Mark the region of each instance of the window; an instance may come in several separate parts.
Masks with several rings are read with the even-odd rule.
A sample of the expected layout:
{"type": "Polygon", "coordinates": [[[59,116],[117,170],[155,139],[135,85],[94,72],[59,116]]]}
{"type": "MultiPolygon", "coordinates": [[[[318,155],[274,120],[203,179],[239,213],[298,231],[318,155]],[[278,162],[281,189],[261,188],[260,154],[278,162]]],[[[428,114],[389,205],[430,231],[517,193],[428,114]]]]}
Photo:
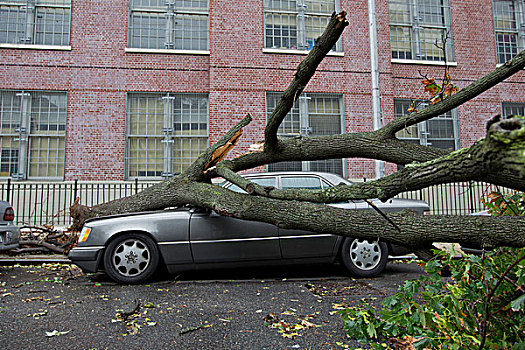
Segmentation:
{"type": "MultiPolygon", "coordinates": [[[[397,137],[414,143],[444,149],[456,150],[460,148],[459,141],[459,136],[457,116],[457,110],[454,110],[428,120],[409,127],[397,133],[397,137]]],[[[394,100],[395,117],[400,117],[409,113],[407,111],[412,102],[411,100],[399,99],[394,100]]],[[[419,110],[425,107],[420,105],[419,110]]]]}
{"type": "Polygon", "coordinates": [[[514,103],[504,102],[502,105],[503,114],[503,118],[506,118],[513,115],[525,116],[525,103],[514,103]]]}
{"type": "MultiPolygon", "coordinates": [[[[274,177],[267,177],[259,178],[247,177],[247,179],[256,184],[265,187],[276,187],[276,178],[274,177]]],[[[234,192],[242,193],[246,193],[245,191],[236,185],[235,184],[231,184],[228,188],[230,190],[234,192]]]]}
{"type": "Polygon", "coordinates": [[[310,176],[296,176],[288,177],[282,176],[281,181],[282,189],[303,189],[318,190],[330,188],[331,186],[326,183],[319,178],[310,176]]]}
{"type": "Polygon", "coordinates": [[[149,177],[147,178],[169,178],[187,168],[208,146],[208,115],[209,111],[208,96],[204,94],[165,94],[132,93],[128,95],[127,120],[127,154],[126,158],[127,172],[126,178],[149,177]]]}
{"type": "Polygon", "coordinates": [[[19,44],[61,46],[67,46],[70,42],[70,28],[71,0],[4,0],[0,2],[0,43],[9,44],[19,44]]]}
{"type": "Polygon", "coordinates": [[[1,90],[0,95],[0,177],[12,177],[18,179],[62,179],[64,174],[65,139],[67,108],[67,96],[65,92],[36,91],[23,91],[1,90]]]}
{"type": "Polygon", "coordinates": [[[209,9],[208,0],[130,0],[128,47],[143,49],[193,50],[209,50],[209,9]]]}
{"type": "Polygon", "coordinates": [[[19,150],[17,149],[3,148],[1,149],[0,170],[0,176],[5,177],[9,176],[12,174],[18,174],[18,166],[19,150]]]}
{"type": "Polygon", "coordinates": [[[494,0],[493,5],[494,21],[496,44],[497,62],[499,64],[505,63],[519,52],[525,48],[525,0],[494,0]]]}
{"type": "Polygon", "coordinates": [[[450,5],[448,0],[389,0],[389,14],[391,51],[392,59],[439,61],[443,61],[445,58],[441,49],[435,45],[442,46],[444,34],[448,32],[448,38],[446,41],[446,57],[447,61],[453,61],[453,49],[451,33],[450,5]]]}
{"type": "MultiPolygon", "coordinates": [[[[343,114],[343,96],[338,94],[303,93],[297,100],[293,108],[285,118],[282,123],[278,131],[279,135],[283,137],[310,136],[318,136],[340,134],[343,132],[344,121],[343,114]]],[[[344,175],[343,159],[330,159],[332,160],[308,161],[296,161],[271,164],[268,167],[270,171],[324,171],[344,175]]],[[[280,98],[280,93],[269,92],[266,97],[267,111],[267,118],[271,115],[280,98]]]]}
{"type": "MultiPolygon", "coordinates": [[[[313,47],[315,40],[324,32],[333,12],[338,10],[338,5],[335,0],[264,0],[265,38],[265,48],[272,49],[288,49],[309,50],[313,47]]],[[[341,51],[340,42],[338,42],[333,50],[341,51]]]]}

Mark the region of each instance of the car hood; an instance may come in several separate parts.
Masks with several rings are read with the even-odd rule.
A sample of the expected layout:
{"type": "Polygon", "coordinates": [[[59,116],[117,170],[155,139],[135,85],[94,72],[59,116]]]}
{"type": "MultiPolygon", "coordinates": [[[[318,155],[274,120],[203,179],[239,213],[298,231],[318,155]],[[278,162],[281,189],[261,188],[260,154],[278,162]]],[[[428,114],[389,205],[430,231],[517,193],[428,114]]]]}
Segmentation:
{"type": "Polygon", "coordinates": [[[124,223],[129,220],[134,221],[151,220],[155,218],[163,217],[169,214],[180,212],[181,213],[188,213],[191,209],[187,207],[181,207],[179,208],[171,208],[163,210],[150,211],[127,213],[110,215],[99,217],[91,218],[85,221],[85,224],[91,227],[104,225],[117,222],[120,223],[124,223]]]}

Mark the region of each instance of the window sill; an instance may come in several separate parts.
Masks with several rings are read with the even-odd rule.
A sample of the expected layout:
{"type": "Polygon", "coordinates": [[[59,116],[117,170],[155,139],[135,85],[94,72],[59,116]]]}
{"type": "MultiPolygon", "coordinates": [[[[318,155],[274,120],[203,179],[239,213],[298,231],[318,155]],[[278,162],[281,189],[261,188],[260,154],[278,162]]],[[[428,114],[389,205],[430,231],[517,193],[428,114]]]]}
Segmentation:
{"type": "Polygon", "coordinates": [[[10,177],[12,176],[2,176],[1,175],[0,180],[5,180],[10,179],[14,182],[18,183],[22,182],[26,184],[39,184],[43,182],[51,182],[60,181],[60,182],[64,181],[64,177],[33,177],[21,179],[10,177]]]}
{"type": "Polygon", "coordinates": [[[46,45],[42,45],[22,44],[11,44],[1,43],[0,45],[0,49],[20,49],[41,50],[51,50],[66,51],[70,51],[72,50],[71,46],[46,45]]]}
{"type": "MultiPolygon", "coordinates": [[[[442,61],[432,61],[422,60],[402,59],[391,59],[391,63],[396,64],[403,64],[424,65],[445,66],[445,63],[442,61]]],[[[457,62],[447,62],[447,65],[456,67],[457,66],[457,62]]]]}
{"type": "MultiPolygon", "coordinates": [[[[499,68],[505,65],[508,61],[504,63],[498,63],[496,64],[496,68],[499,68]]],[[[525,66],[524,68],[521,70],[525,70],[525,66]]]]}
{"type": "Polygon", "coordinates": [[[150,49],[134,48],[130,48],[126,47],[125,50],[126,53],[132,53],[167,54],[173,54],[178,55],[176,54],[185,55],[210,55],[210,51],[208,50],[188,50],[166,49],[150,49]]]}
{"type": "MultiPolygon", "coordinates": [[[[310,50],[285,49],[279,49],[263,48],[263,53],[276,54],[290,54],[301,55],[305,55],[309,54],[310,50]]],[[[326,56],[344,57],[344,52],[330,51],[326,56]]]]}

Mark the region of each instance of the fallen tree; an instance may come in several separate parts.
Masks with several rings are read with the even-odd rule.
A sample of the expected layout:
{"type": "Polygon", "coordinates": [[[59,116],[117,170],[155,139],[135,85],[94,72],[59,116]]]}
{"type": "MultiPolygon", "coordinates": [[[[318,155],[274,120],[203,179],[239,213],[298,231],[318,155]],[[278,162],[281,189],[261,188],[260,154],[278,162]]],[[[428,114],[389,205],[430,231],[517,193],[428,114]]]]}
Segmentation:
{"type": "Polygon", "coordinates": [[[20,254],[29,253],[33,254],[40,253],[47,253],[52,252],[56,253],[67,254],[76,241],[77,235],[69,232],[60,231],[48,226],[29,226],[25,225],[20,227],[21,230],[20,245],[21,246],[9,252],[13,254],[20,254]]]}
{"type": "Polygon", "coordinates": [[[422,257],[428,257],[431,242],[477,243],[483,246],[525,246],[525,221],[521,218],[466,217],[448,216],[416,216],[408,212],[388,214],[394,225],[385,225],[385,220],[377,220],[377,213],[346,210],[320,204],[355,199],[379,198],[385,200],[405,191],[416,190],[437,184],[474,180],[483,181],[525,191],[525,118],[519,117],[502,120],[495,116],[487,125],[487,136],[467,148],[452,152],[414,144],[395,138],[398,131],[446,112],[468,101],[523,69],[525,65],[525,51],[492,72],[453,95],[423,110],[394,120],[379,130],[318,137],[277,138],[277,130],[321,62],[339,38],[348,23],[343,12],[333,15],[325,31],[309,54],[299,65],[292,81],[269,118],[265,131],[265,137],[258,149],[229,160],[223,160],[242,135],[242,129],[252,121],[249,114],[201,155],[184,173],[149,188],[135,195],[89,208],[77,203],[69,210],[74,220],[74,228],[79,229],[86,219],[103,215],[160,209],[188,204],[211,209],[222,215],[274,224],[283,228],[294,228],[366,239],[377,239],[409,246],[422,257]],[[341,185],[322,191],[263,188],[239,176],[236,172],[279,161],[344,158],[369,158],[404,165],[402,170],[377,180],[351,186],[341,185]],[[239,194],[212,184],[210,179],[220,176],[245,189],[248,194],[239,194]]]}

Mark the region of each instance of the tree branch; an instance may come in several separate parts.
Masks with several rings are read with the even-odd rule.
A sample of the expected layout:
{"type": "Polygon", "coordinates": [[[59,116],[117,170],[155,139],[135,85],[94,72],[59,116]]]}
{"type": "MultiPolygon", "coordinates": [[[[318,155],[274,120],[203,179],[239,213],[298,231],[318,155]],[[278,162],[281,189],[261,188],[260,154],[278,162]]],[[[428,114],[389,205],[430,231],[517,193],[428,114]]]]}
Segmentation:
{"type": "MultiPolygon", "coordinates": [[[[448,98],[417,113],[396,119],[377,131],[295,139],[279,139],[279,153],[267,152],[245,154],[233,160],[231,168],[234,171],[244,170],[270,163],[295,160],[313,160],[343,158],[365,158],[381,160],[402,165],[414,162],[424,162],[445,155],[448,151],[426,146],[416,145],[396,138],[394,134],[404,128],[435,117],[457,107],[491,88],[517,72],[525,68],[525,51],[522,51],[511,60],[448,98]]],[[[274,119],[280,123],[289,110],[277,111],[277,107],[273,114],[279,113],[279,118],[274,119]]],[[[516,178],[509,174],[512,183],[519,181],[525,186],[523,179],[516,178]]],[[[492,183],[497,179],[488,176],[485,180],[492,183]]],[[[272,125],[273,134],[278,129],[279,125],[272,125]]],[[[503,185],[500,181],[499,185],[503,185]]]]}
{"type": "Polygon", "coordinates": [[[22,239],[24,240],[20,240],[20,245],[26,245],[37,246],[42,247],[54,252],[59,253],[63,253],[64,249],[57,246],[53,244],[47,242],[43,240],[28,240],[22,239]]]}
{"type": "Polygon", "coordinates": [[[252,121],[252,116],[248,113],[244,118],[233,127],[219,140],[213,145],[207,148],[205,152],[200,155],[184,172],[182,175],[195,181],[201,181],[207,178],[204,172],[207,168],[214,165],[223,158],[228,151],[233,147],[242,133],[242,129],[252,121]],[[222,148],[222,151],[218,158],[214,159],[217,156],[216,151],[221,151],[222,148]]]}
{"type": "MultiPolygon", "coordinates": [[[[473,181],[479,181],[499,175],[503,172],[512,173],[521,178],[525,178],[525,156],[523,152],[525,148],[525,119],[517,117],[491,124],[486,138],[480,140],[470,147],[459,150],[423,163],[412,163],[392,174],[377,180],[351,185],[340,185],[324,190],[295,189],[258,191],[257,194],[276,199],[307,201],[321,203],[335,203],[353,199],[362,199],[377,198],[386,200],[406,191],[419,190],[434,185],[456,182],[473,181]]],[[[525,190],[522,182],[508,183],[509,187],[525,190]]],[[[237,179],[232,180],[237,184],[245,182],[239,186],[243,188],[250,181],[237,179]]]]}
{"type": "Polygon", "coordinates": [[[339,39],[345,27],[349,24],[346,18],[346,12],[344,10],[338,14],[334,12],[330,21],[326,29],[323,33],[316,41],[314,46],[307,56],[299,65],[292,81],[289,86],[282,95],[277,105],[269,118],[265,131],[265,139],[264,152],[272,154],[277,152],[279,148],[277,136],[277,131],[283,120],[288,113],[292,108],[294,103],[302,92],[315,72],[317,68],[329,51],[332,49],[339,39]]]}
{"type": "Polygon", "coordinates": [[[281,228],[309,230],[320,233],[327,233],[364,239],[377,239],[414,248],[428,247],[432,242],[476,243],[484,247],[501,245],[525,247],[525,219],[518,217],[428,216],[416,215],[407,211],[388,215],[390,219],[401,229],[402,235],[391,225],[385,226],[385,222],[376,212],[343,209],[327,205],[275,199],[236,193],[223,188],[203,183],[189,183],[187,188],[179,191],[190,194],[195,205],[215,210],[219,214],[246,220],[258,221],[273,224],[281,228]],[[442,230],[432,230],[432,235],[428,234],[430,228],[439,228],[446,227],[442,230]]]}
{"type": "Polygon", "coordinates": [[[428,120],[434,117],[447,112],[459,106],[472,99],[508,78],[518,72],[522,71],[525,67],[525,49],[513,58],[483,77],[474,82],[457,93],[445,99],[440,102],[430,106],[419,112],[410,114],[406,116],[394,119],[393,121],[383,127],[382,132],[388,138],[394,137],[395,133],[409,126],[414,125],[422,121],[428,120]]]}
{"type": "Polygon", "coordinates": [[[229,162],[227,161],[223,161],[217,165],[216,170],[217,174],[227,180],[236,185],[244,190],[249,194],[267,195],[263,187],[241,176],[235,172],[231,170],[228,166],[229,162]]]}

